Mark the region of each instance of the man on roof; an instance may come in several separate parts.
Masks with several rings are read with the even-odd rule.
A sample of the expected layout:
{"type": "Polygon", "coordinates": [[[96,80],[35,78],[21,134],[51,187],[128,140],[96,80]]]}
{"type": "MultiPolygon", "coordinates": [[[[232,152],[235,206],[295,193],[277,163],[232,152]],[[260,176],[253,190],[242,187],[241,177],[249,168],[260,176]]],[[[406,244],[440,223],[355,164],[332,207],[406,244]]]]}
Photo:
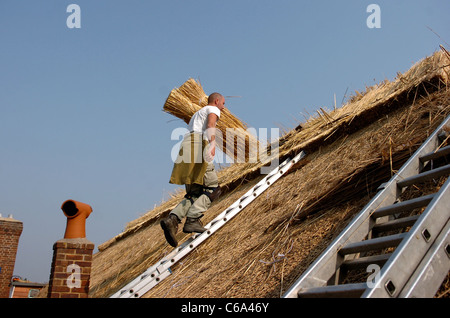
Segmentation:
{"type": "Polygon", "coordinates": [[[174,165],[170,179],[170,183],[174,184],[185,185],[186,190],[186,194],[182,201],[160,223],[167,241],[171,246],[176,247],[178,243],[176,236],[178,230],[178,226],[185,217],[186,219],[183,229],[184,233],[201,233],[205,231],[200,219],[211,204],[220,194],[220,189],[217,176],[213,162],[216,146],[216,124],[220,117],[221,112],[225,107],[225,99],[220,93],[212,93],[208,98],[208,104],[195,113],[191,118],[189,124],[189,133],[185,135],[181,145],[179,153],[174,165]]]}

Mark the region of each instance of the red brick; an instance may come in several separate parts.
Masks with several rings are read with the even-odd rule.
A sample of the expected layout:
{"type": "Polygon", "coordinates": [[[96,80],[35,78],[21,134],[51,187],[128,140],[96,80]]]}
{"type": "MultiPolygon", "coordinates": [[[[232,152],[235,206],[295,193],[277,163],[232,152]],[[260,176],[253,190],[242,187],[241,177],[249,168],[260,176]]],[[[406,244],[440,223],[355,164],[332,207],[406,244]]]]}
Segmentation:
{"type": "Polygon", "coordinates": [[[11,218],[0,218],[0,264],[1,268],[0,281],[0,298],[9,298],[10,284],[13,275],[19,240],[21,234],[23,229],[23,223],[11,218]]]}
{"type": "Polygon", "coordinates": [[[92,254],[95,245],[84,239],[75,239],[73,240],[65,239],[54,243],[54,250],[52,268],[50,277],[48,298],[88,298],[90,276],[92,261],[92,254]],[[67,279],[75,274],[78,274],[80,281],[80,288],[69,288],[67,285],[67,279]],[[79,266],[80,272],[76,273],[69,270],[69,273],[67,270],[71,264],[75,264],[79,266]]]}

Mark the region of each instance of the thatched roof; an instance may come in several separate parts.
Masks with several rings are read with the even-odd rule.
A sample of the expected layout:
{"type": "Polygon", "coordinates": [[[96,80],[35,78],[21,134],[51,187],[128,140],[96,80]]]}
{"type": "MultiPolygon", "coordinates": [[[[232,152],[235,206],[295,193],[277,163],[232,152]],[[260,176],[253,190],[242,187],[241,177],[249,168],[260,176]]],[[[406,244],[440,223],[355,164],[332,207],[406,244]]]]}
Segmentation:
{"type": "MultiPolygon", "coordinates": [[[[374,195],[377,187],[396,171],[450,112],[450,92],[449,88],[450,56],[442,49],[414,65],[410,70],[391,81],[386,81],[357,94],[343,107],[330,111],[321,110],[316,118],[312,118],[302,125],[302,130],[292,130],[280,140],[280,161],[303,150],[307,152],[307,157],[192,253],[172,267],[173,274],[149,291],[144,297],[280,297],[346,225],[352,216],[360,210],[374,195]]],[[[154,264],[172,249],[165,241],[158,222],[179,202],[184,193],[180,191],[167,201],[136,220],[128,224],[124,232],[101,245],[93,260],[90,297],[107,297],[154,264]]],[[[260,180],[259,169],[265,162],[248,164],[235,164],[219,172],[220,184],[228,186],[228,192],[212,205],[204,217],[204,223],[209,222],[260,180]]],[[[188,235],[179,232],[179,242],[187,239],[188,235]]]]}

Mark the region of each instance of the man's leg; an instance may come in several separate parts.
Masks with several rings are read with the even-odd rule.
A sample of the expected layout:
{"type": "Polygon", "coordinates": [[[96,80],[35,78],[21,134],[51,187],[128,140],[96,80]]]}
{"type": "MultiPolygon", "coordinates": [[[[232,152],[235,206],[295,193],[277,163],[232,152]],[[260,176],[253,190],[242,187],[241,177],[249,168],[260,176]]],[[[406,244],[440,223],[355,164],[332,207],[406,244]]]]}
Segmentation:
{"type": "Polygon", "coordinates": [[[186,215],[187,219],[182,232],[189,233],[195,232],[200,233],[205,231],[199,219],[203,216],[204,212],[211,206],[211,201],[209,193],[213,193],[212,189],[218,187],[218,179],[213,163],[210,163],[206,171],[204,178],[204,188],[201,190],[208,193],[208,195],[203,193],[196,199],[188,210],[186,215]]]}
{"type": "Polygon", "coordinates": [[[186,216],[189,209],[192,205],[192,200],[186,197],[169,213],[176,215],[180,221],[184,219],[186,216]]]}
{"type": "MultiPolygon", "coordinates": [[[[161,220],[160,224],[164,232],[167,241],[171,246],[176,247],[178,243],[176,236],[178,229],[178,224],[181,223],[181,220],[186,217],[189,209],[194,202],[195,197],[191,195],[190,191],[192,191],[192,186],[186,184],[186,189],[187,193],[184,199],[170,212],[168,217],[162,220],[161,220]]],[[[195,186],[193,189],[195,190],[195,186]]]]}

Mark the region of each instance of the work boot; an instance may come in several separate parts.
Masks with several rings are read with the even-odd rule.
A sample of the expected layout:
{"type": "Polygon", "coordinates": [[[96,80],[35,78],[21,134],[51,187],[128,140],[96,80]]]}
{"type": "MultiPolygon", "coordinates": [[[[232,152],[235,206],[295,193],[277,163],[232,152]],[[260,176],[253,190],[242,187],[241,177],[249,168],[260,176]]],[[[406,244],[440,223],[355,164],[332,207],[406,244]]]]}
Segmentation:
{"type": "Polygon", "coordinates": [[[211,202],[215,201],[221,195],[222,191],[221,187],[219,186],[212,191],[214,192],[208,193],[210,192],[205,192],[205,193],[209,198],[211,202]]]}
{"type": "Polygon", "coordinates": [[[167,241],[171,246],[175,247],[179,244],[176,238],[176,234],[178,229],[178,223],[180,223],[180,221],[176,215],[174,214],[168,214],[170,215],[166,218],[160,221],[160,224],[164,232],[165,237],[167,241]]]}
{"type": "Polygon", "coordinates": [[[188,217],[185,222],[183,229],[183,232],[186,233],[190,233],[194,232],[198,233],[202,233],[207,230],[203,227],[201,220],[200,222],[200,218],[194,219],[195,218],[190,218],[188,217]]]}

